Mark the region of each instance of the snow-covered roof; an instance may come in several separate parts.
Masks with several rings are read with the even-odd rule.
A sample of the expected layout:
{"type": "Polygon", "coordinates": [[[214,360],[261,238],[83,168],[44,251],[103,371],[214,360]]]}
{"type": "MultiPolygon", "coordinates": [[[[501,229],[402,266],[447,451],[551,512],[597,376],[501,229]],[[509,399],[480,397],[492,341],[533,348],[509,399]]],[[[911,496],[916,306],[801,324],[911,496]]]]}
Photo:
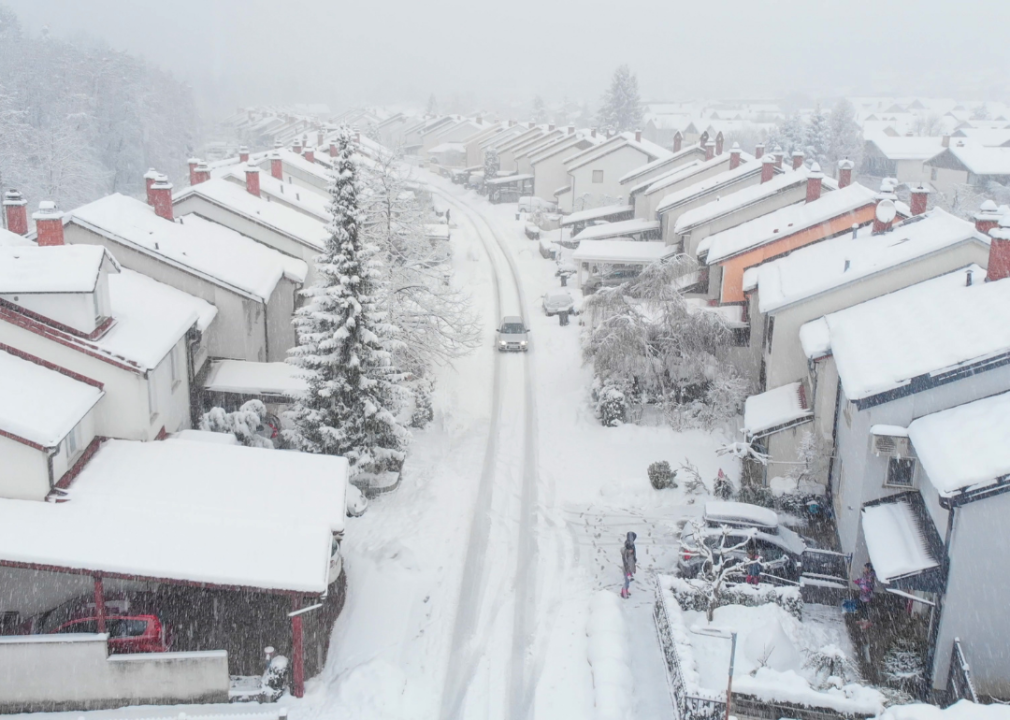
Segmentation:
{"type": "MultiPolygon", "coordinates": [[[[260,172],[260,194],[268,199],[273,198],[311,215],[321,222],[328,223],[331,218],[329,211],[330,200],[329,196],[301,186],[285,183],[273,177],[268,173],[260,172]]],[[[244,190],[246,186],[245,172],[240,169],[234,169],[220,175],[244,190]]]]}
{"type": "Polygon", "coordinates": [[[696,143],[682,148],[680,151],[674,152],[669,155],[650,162],[635,168],[627,173],[619,179],[619,184],[624,184],[634,181],[648,173],[662,168],[669,164],[674,164],[680,160],[685,160],[693,155],[703,152],[700,145],[696,143]]]}
{"type": "Polygon", "coordinates": [[[58,503],[0,500],[0,560],[102,572],[111,574],[253,588],[321,593],[327,588],[332,535],[344,529],[347,464],[343,458],[182,440],[147,443],[113,440],[106,442],[80,473],[69,491],[69,502],[58,503]]]}
{"type": "Polygon", "coordinates": [[[937,208],[897,226],[892,232],[882,235],[873,235],[869,226],[860,229],[855,238],[849,234],[799,249],[784,257],[755,268],[760,301],[760,312],[767,313],[829,290],[848,284],[956,244],[968,241],[988,244],[989,238],[975,230],[974,225],[937,208]]]}
{"type": "MultiPolygon", "coordinates": [[[[645,194],[652,194],[660,191],[672,185],[688,179],[698,174],[724,165],[728,166],[730,158],[728,153],[714,156],[711,160],[703,160],[696,163],[692,163],[676,168],[665,174],[653,179],[645,190],[645,194]]],[[[745,170],[736,169],[737,172],[745,173],[760,172],[760,163],[749,162],[742,166],[745,170]]]]}
{"type": "Polygon", "coordinates": [[[0,430],[44,448],[55,448],[102,397],[105,392],[96,384],[89,384],[37,363],[0,350],[0,397],[4,398],[0,406],[0,430]]]}
{"type": "Polygon", "coordinates": [[[464,143],[454,142],[445,142],[447,143],[442,143],[432,148],[428,152],[432,154],[450,152],[464,153],[466,150],[464,143]]]}
{"type": "Polygon", "coordinates": [[[921,376],[927,379],[1005,354],[1010,352],[1010,281],[984,282],[986,271],[975,264],[964,270],[959,270],[888,294],[825,316],[829,336],[828,340],[847,398],[859,400],[907,385],[921,376]],[[972,285],[967,284],[967,272],[972,273],[972,285]]]}
{"type": "Polygon", "coordinates": [[[831,337],[826,318],[822,317],[804,324],[800,329],[799,336],[802,348],[807,358],[814,360],[825,357],[831,354],[831,337]]]}
{"type": "Polygon", "coordinates": [[[986,486],[1010,474],[1010,413],[1010,393],[1004,393],[921,417],[909,425],[908,432],[916,451],[917,456],[931,483],[942,496],[949,496],[959,491],[976,486],[986,486]]]}
{"type": "Polygon", "coordinates": [[[520,175],[510,175],[487,180],[485,184],[494,186],[501,185],[505,185],[528,180],[532,180],[534,176],[530,174],[522,174],[520,175]]]}
{"type": "Polygon", "coordinates": [[[35,293],[89,293],[94,291],[104,264],[109,262],[109,269],[116,271],[119,266],[104,247],[95,245],[64,246],[55,253],[49,248],[30,244],[23,246],[0,246],[0,294],[35,293]]]}
{"type": "Polygon", "coordinates": [[[318,249],[322,249],[329,235],[326,224],[279,203],[268,202],[249,193],[243,188],[232,182],[217,178],[189,187],[176,194],[172,203],[177,204],[192,196],[201,197],[251,220],[318,249]]]}
{"type": "Polygon", "coordinates": [[[953,133],[952,137],[967,137],[973,144],[988,147],[1006,146],[1010,141],[1010,122],[1006,127],[998,129],[992,128],[974,128],[968,127],[962,128],[953,133]]]}
{"type": "Polygon", "coordinates": [[[794,382],[747,398],[745,402],[743,429],[748,436],[753,437],[761,436],[772,429],[795,424],[801,420],[812,418],[814,412],[807,406],[802,383],[794,382]]]}
{"type": "Polygon", "coordinates": [[[662,159],[670,157],[671,152],[647,140],[636,140],[633,133],[621,133],[595,147],[589,149],[565,161],[569,171],[580,168],[617,150],[624,147],[630,147],[644,154],[651,159],[662,159]]]}
{"type": "Polygon", "coordinates": [[[1010,175],[1010,147],[986,147],[966,143],[962,146],[953,144],[946,150],[972,173],[979,176],[994,175],[1001,176],[1010,175]]]}
{"type": "Polygon", "coordinates": [[[721,520],[728,522],[738,523],[742,522],[768,528],[777,528],[779,524],[778,517],[774,510],[753,504],[734,501],[709,501],[704,504],[704,516],[707,521],[719,522],[721,520]]]}
{"type": "Polygon", "coordinates": [[[939,565],[938,561],[930,554],[923,530],[910,504],[903,500],[864,507],[862,511],[862,528],[869,556],[878,580],[887,583],[902,577],[919,573],[939,565]]]}
{"type": "Polygon", "coordinates": [[[585,228],[572,238],[580,241],[587,240],[597,240],[650,232],[659,230],[661,222],[640,218],[591,226],[585,228]]]}
{"type": "MultiPolygon", "coordinates": [[[[567,152],[572,155],[582,152],[580,145],[587,144],[591,147],[602,143],[603,139],[598,136],[594,137],[585,132],[578,132],[574,135],[570,135],[559,141],[529,154],[530,164],[535,165],[559,154],[567,152]]],[[[567,158],[562,159],[563,163],[567,158]]]]}
{"type": "Polygon", "coordinates": [[[204,383],[204,389],[208,391],[252,395],[274,395],[294,397],[303,392],[307,386],[299,368],[289,363],[281,362],[255,362],[225,359],[214,361],[204,383]]]}
{"type": "Polygon", "coordinates": [[[816,201],[786,207],[709,237],[707,264],[713,264],[721,260],[788,236],[875,203],[877,194],[859,184],[853,184],[840,190],[824,194],[816,201]]]}
{"type": "Polygon", "coordinates": [[[34,244],[25,237],[2,228],[0,228],[0,247],[9,247],[28,246],[34,244]]]}
{"type": "Polygon", "coordinates": [[[877,147],[882,155],[891,160],[927,160],[941,153],[944,150],[941,137],[914,137],[900,136],[896,137],[880,134],[868,138],[867,142],[871,143],[877,147]]]}
{"type": "MultiPolygon", "coordinates": [[[[328,183],[333,175],[324,167],[314,162],[311,162],[301,155],[285,148],[277,150],[283,163],[289,167],[314,176],[328,183]]],[[[269,170],[269,157],[260,162],[269,170]]]]}
{"type": "Polygon", "coordinates": [[[659,260],[674,252],[676,248],[672,248],[661,242],[644,242],[628,240],[599,240],[594,242],[582,243],[572,254],[572,260],[577,261],[591,261],[621,263],[651,263],[659,260]]]}
{"type": "Polygon", "coordinates": [[[755,204],[778,193],[806,183],[807,173],[802,169],[798,171],[786,171],[775,175],[770,181],[738,190],[695,208],[690,209],[679,216],[675,225],[675,233],[684,233],[694,227],[713,220],[745,207],[755,204]]]}
{"type": "Polygon", "coordinates": [[[286,277],[296,283],[304,282],[308,268],[304,261],[285,255],[222,225],[192,214],[178,218],[173,222],[159,217],[147,203],[115,193],[78,208],[69,214],[72,222],[176,266],[180,266],[218,284],[265,301],[270,297],[281,278],[286,277]]]}
{"type": "MultiPolygon", "coordinates": [[[[731,170],[725,171],[665,196],[657,207],[656,212],[661,213],[682,204],[696,199],[701,196],[718,191],[722,187],[729,185],[749,176],[761,174],[761,164],[756,162],[746,162],[731,170]]],[[[698,172],[703,168],[699,168],[694,171],[698,172]]]]}
{"type": "Polygon", "coordinates": [[[562,219],[560,223],[561,227],[567,227],[575,224],[608,217],[614,215],[633,213],[634,209],[632,205],[617,204],[593,208],[573,213],[562,219]]]}

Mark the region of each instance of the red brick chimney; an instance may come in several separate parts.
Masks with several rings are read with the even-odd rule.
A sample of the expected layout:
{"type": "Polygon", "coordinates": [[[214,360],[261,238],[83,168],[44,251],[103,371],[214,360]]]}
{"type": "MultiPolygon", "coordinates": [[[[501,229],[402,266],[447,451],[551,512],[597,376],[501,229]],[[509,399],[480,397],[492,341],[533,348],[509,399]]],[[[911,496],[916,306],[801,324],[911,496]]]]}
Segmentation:
{"type": "Polygon", "coordinates": [[[322,147],[324,140],[324,134],[322,129],[318,129],[317,132],[317,144],[316,142],[317,147],[322,147]]]}
{"type": "Polygon", "coordinates": [[[978,212],[974,217],[976,229],[981,233],[988,234],[994,229],[998,227],[1001,219],[998,209],[994,201],[987,199],[981,203],[979,214],[978,212]]]}
{"type": "Polygon", "coordinates": [[[838,162],[838,185],[840,190],[850,185],[852,181],[852,172],[854,167],[854,163],[846,158],[838,162]]]}
{"type": "Polygon", "coordinates": [[[166,176],[161,175],[157,181],[152,185],[151,192],[152,199],[155,212],[158,216],[170,221],[174,221],[174,217],[172,201],[172,190],[173,186],[168,180],[166,176]]]}
{"type": "Polygon", "coordinates": [[[921,184],[911,189],[910,208],[912,216],[917,216],[925,213],[927,209],[928,197],[931,191],[921,184]]]}
{"type": "Polygon", "coordinates": [[[301,154],[302,148],[300,140],[296,139],[293,144],[292,151],[296,154],[301,154]]]}
{"type": "Polygon", "coordinates": [[[336,157],[338,153],[337,146],[335,142],[331,142],[329,146],[329,155],[332,159],[332,157],[336,157]]]}
{"type": "Polygon", "coordinates": [[[765,147],[763,143],[758,143],[755,147],[755,154],[754,152],[755,159],[760,159],[764,156],[765,152],[765,147]]]}
{"type": "Polygon", "coordinates": [[[636,130],[635,133],[635,141],[637,142],[641,142],[642,136],[642,131],[640,130],[636,130]]]}
{"type": "Polygon", "coordinates": [[[241,146],[239,149],[239,161],[243,163],[247,163],[249,159],[249,149],[245,146],[241,146]]]}
{"type": "Polygon", "coordinates": [[[710,140],[711,141],[706,142],[704,147],[705,153],[705,160],[707,161],[713,159],[715,154],[715,142],[710,140]]]}
{"type": "Polygon", "coordinates": [[[721,131],[717,133],[715,141],[715,154],[719,155],[723,154],[724,144],[724,137],[721,131]]]}
{"type": "Polygon", "coordinates": [[[570,134],[574,134],[575,130],[575,129],[574,125],[569,125],[567,134],[572,135],[570,134]]]}
{"type": "Polygon", "coordinates": [[[741,149],[738,142],[734,142],[732,148],[731,146],[729,168],[730,170],[735,169],[740,166],[741,158],[741,149]]]}
{"type": "Polygon", "coordinates": [[[681,151],[683,142],[683,136],[679,130],[674,133],[673,139],[673,152],[677,152],[681,151]]]}
{"type": "Polygon", "coordinates": [[[775,160],[775,166],[781,169],[783,165],[784,151],[778,146],[776,146],[772,153],[775,160]]]}
{"type": "Polygon", "coordinates": [[[62,214],[57,208],[55,202],[49,201],[40,201],[38,210],[31,216],[36,223],[37,243],[39,247],[50,246],[64,246],[64,234],[62,218],[62,214]]]}
{"type": "Polygon", "coordinates": [[[872,230],[872,234],[880,234],[889,231],[896,216],[896,208],[894,202],[884,193],[877,202],[872,230]]]}
{"type": "Polygon", "coordinates": [[[990,230],[989,234],[991,239],[989,257],[987,267],[987,281],[996,281],[1010,277],[1010,215],[1006,215],[1001,218],[998,226],[990,230]]]}
{"type": "Polygon", "coordinates": [[[801,150],[795,150],[792,154],[792,169],[797,170],[804,165],[805,155],[801,150]]]}
{"type": "Polygon", "coordinates": [[[10,190],[4,193],[3,203],[8,231],[15,234],[25,236],[28,231],[27,209],[26,208],[27,202],[19,191],[15,190],[10,190]]]}
{"type": "Polygon", "coordinates": [[[806,203],[810,203],[819,199],[821,195],[823,175],[821,172],[819,164],[814,163],[808,176],[806,190],[806,203]]]}
{"type": "Polygon", "coordinates": [[[283,181],[283,169],[281,157],[278,153],[272,154],[270,159],[271,175],[278,180],[283,181]]]}
{"type": "Polygon", "coordinates": [[[255,196],[260,197],[260,168],[254,165],[247,164],[245,168],[246,186],[247,192],[255,196]]]}
{"type": "Polygon", "coordinates": [[[315,161],[315,155],[313,149],[306,148],[304,154],[305,159],[313,164],[315,161]]]}
{"type": "Polygon", "coordinates": [[[146,196],[147,204],[153,206],[153,203],[151,195],[151,187],[158,178],[160,174],[154,168],[150,168],[144,175],[146,191],[146,196]]]}
{"type": "Polygon", "coordinates": [[[775,161],[771,155],[767,155],[762,158],[761,175],[761,182],[762,184],[769,181],[774,177],[775,161]]]}
{"type": "Polygon", "coordinates": [[[196,184],[199,184],[208,181],[211,177],[209,168],[203,161],[197,165],[195,172],[196,184]]]}
{"type": "Polygon", "coordinates": [[[196,173],[196,169],[201,161],[198,158],[192,157],[188,160],[189,176],[189,182],[190,186],[198,184],[196,173]]]}

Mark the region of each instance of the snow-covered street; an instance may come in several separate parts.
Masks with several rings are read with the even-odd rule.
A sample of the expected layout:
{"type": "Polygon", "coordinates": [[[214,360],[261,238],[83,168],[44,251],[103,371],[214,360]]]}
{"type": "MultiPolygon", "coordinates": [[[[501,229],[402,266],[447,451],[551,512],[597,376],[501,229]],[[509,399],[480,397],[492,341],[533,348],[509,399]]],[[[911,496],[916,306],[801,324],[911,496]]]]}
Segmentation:
{"type": "Polygon", "coordinates": [[[586,626],[592,594],[602,588],[617,593],[621,581],[619,547],[627,530],[637,531],[641,566],[632,598],[623,605],[630,637],[637,717],[673,717],[651,614],[650,570],[673,566],[677,519],[696,510],[677,490],[655,491],[649,486],[644,469],[655,459],[692,460],[707,478],[731,464],[714,453],[723,440],[703,432],[676,433],[664,427],[601,428],[587,403],[590,374],[582,367],[578,324],[561,327],[538,307],[541,294],[558,284],[553,263],[540,257],[514,217],[514,205],[495,206],[436,177],[424,175],[452,212],[456,282],[468,288],[483,314],[485,347],[442,371],[435,393],[436,422],[416,435],[400,489],[377,499],[363,518],[351,520],[345,548],[349,590],[347,604],[335,628],[326,672],[309,683],[307,698],[291,707],[295,717],[314,718],[337,712],[343,717],[442,718],[585,718],[593,713],[593,675],[587,659],[586,626]],[[501,354],[493,350],[494,329],[505,314],[523,314],[531,328],[532,350],[525,355],[501,354]]]}

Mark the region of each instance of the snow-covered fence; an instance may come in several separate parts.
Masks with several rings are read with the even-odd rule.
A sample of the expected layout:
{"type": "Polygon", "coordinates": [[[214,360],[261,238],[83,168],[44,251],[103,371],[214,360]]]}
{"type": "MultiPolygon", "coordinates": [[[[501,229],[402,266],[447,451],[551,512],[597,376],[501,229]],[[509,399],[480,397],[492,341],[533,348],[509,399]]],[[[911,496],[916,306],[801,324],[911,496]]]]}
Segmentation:
{"type": "Polygon", "coordinates": [[[950,671],[949,690],[952,702],[963,699],[978,703],[978,698],[971,675],[970,667],[964,655],[962,646],[959,638],[955,638],[953,644],[950,665],[950,671]]]}
{"type": "Polygon", "coordinates": [[[227,652],[223,651],[126,655],[108,655],[107,634],[47,635],[0,637],[0,713],[103,709],[134,705],[228,702],[229,681],[227,652]]]}

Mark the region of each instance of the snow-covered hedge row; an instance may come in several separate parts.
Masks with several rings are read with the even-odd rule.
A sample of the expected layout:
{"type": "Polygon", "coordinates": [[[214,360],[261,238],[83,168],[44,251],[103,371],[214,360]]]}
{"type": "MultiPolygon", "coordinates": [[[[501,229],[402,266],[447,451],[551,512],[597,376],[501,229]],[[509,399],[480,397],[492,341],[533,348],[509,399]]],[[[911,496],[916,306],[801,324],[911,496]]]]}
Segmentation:
{"type": "Polygon", "coordinates": [[[627,630],[618,597],[611,592],[601,591],[595,594],[590,604],[590,614],[586,629],[588,640],[588,660],[591,665],[595,695],[596,717],[600,720],[627,720],[631,718],[633,709],[633,677],[630,665],[631,658],[627,630]]]}
{"type": "MultiPolygon", "coordinates": [[[[753,607],[774,602],[799,620],[802,620],[803,602],[798,587],[781,587],[763,583],[757,586],[744,584],[726,585],[716,591],[716,606],[735,605],[753,607]]],[[[706,612],[708,605],[707,585],[701,581],[670,576],[663,579],[683,610],[706,612]]]]}

